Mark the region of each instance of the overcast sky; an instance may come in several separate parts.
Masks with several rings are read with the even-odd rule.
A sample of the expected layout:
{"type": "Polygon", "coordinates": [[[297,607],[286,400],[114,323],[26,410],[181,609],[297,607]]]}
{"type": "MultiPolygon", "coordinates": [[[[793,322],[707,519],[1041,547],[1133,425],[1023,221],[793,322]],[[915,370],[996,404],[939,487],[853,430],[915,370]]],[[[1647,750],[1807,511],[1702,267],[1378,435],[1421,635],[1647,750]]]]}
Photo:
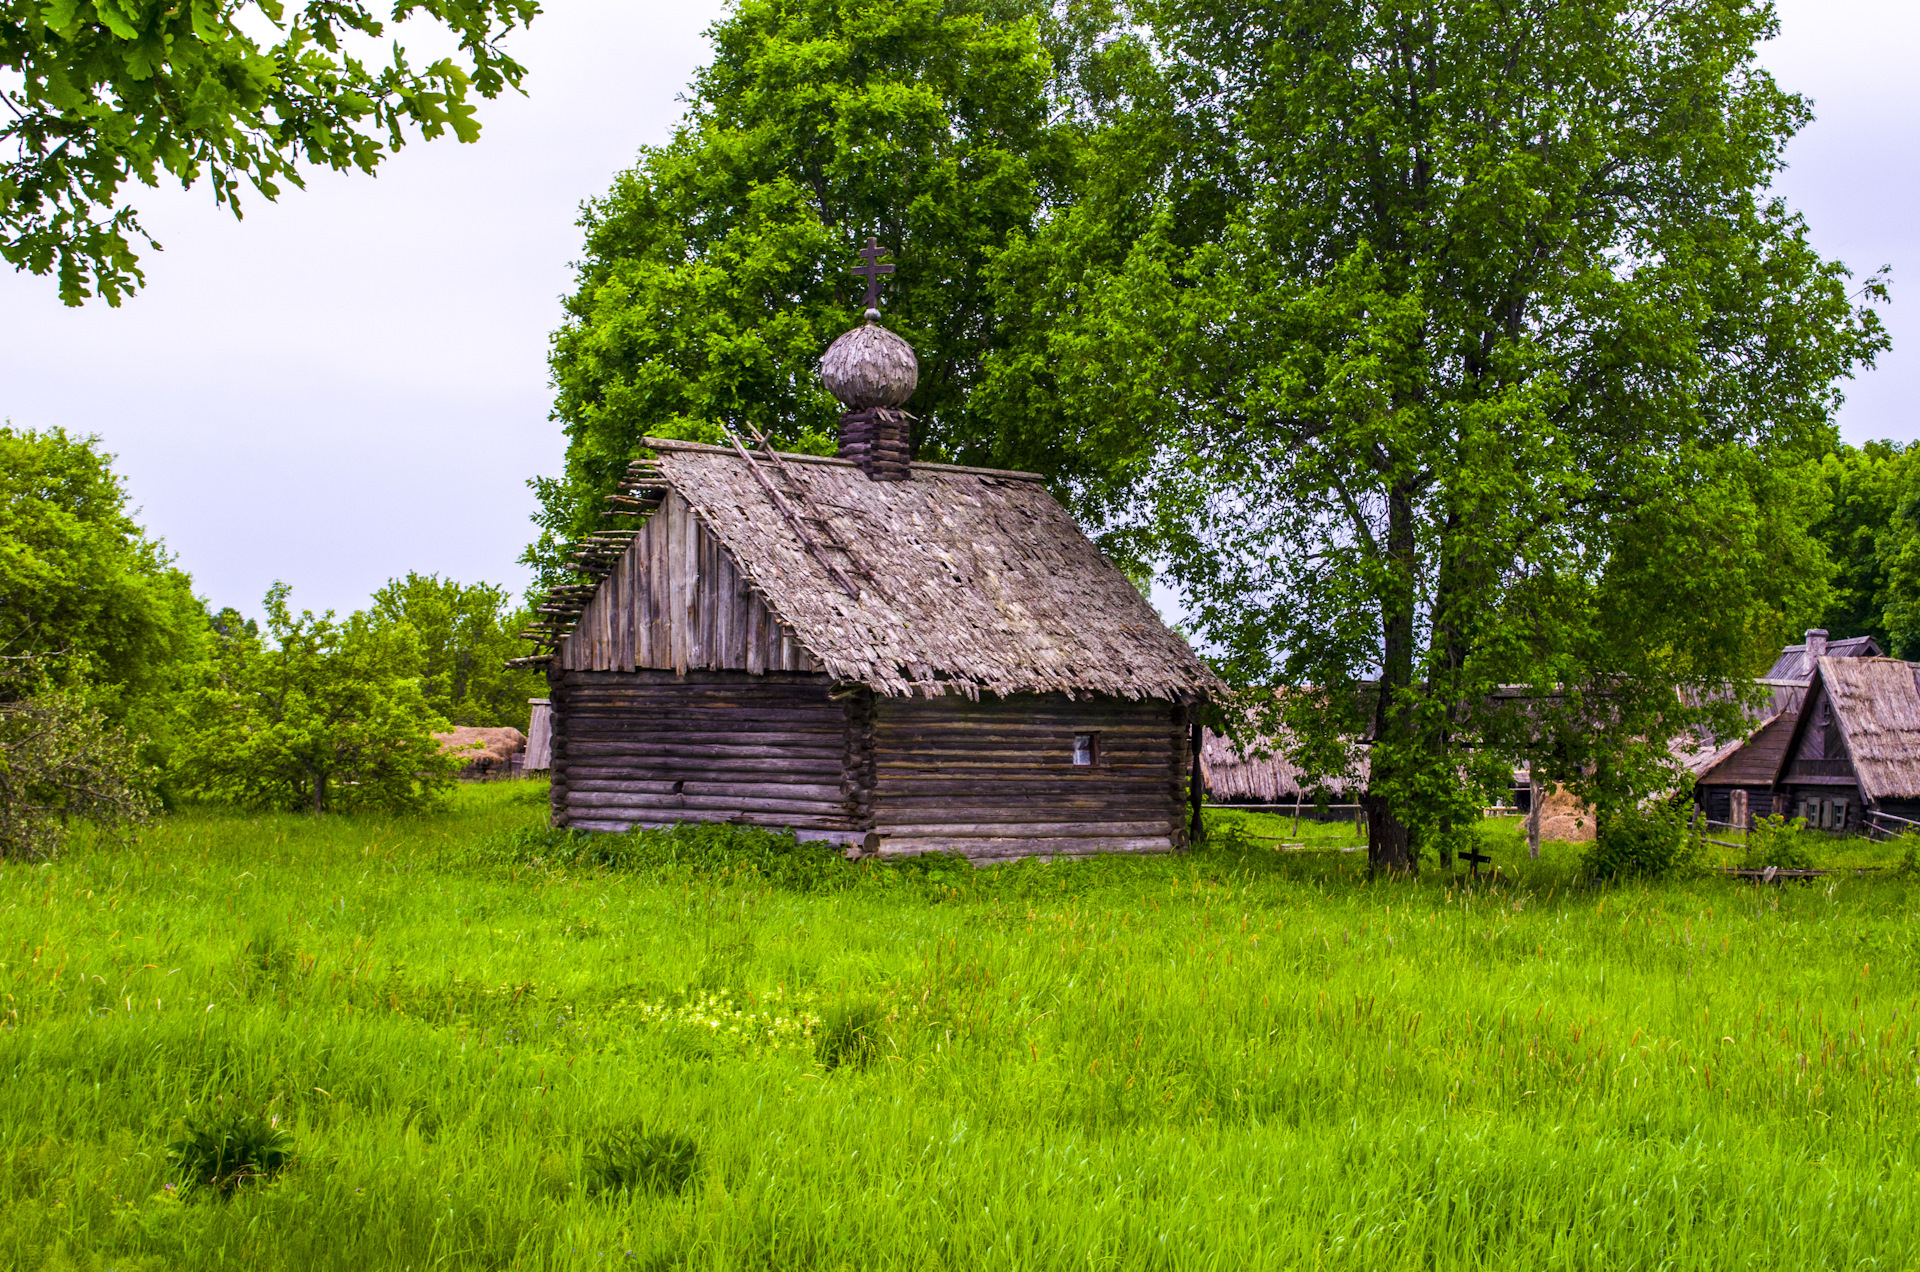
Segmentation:
{"type": "MultiPolygon", "coordinates": [[[[576,208],[631,162],[639,146],[663,141],[683,109],[678,96],[708,50],[702,33],[723,7],[711,0],[549,0],[549,9],[513,48],[529,69],[528,96],[483,105],[484,138],[470,147],[444,141],[408,147],[377,176],[317,174],[274,206],[253,201],[242,223],[214,208],[209,191],[140,191],[144,221],[167,250],[146,256],[147,290],[118,309],[61,307],[50,280],[0,272],[0,415],[16,425],[98,434],[117,459],[146,525],[170,544],[207,598],[254,612],[270,583],[286,579],[298,608],[358,609],[381,582],[412,569],[524,588],[526,572],[513,562],[531,535],[529,475],[559,471],[564,438],[549,416],[545,355],[579,247],[576,208]]],[[[1817,247],[1863,274],[1887,263],[1894,267],[1893,352],[1851,387],[1841,426],[1848,441],[1920,436],[1907,402],[1920,390],[1920,323],[1911,320],[1920,243],[1911,209],[1920,194],[1920,83],[1910,68],[1920,37],[1920,4],[1910,0],[1783,0],[1783,35],[1764,56],[1783,83],[1814,98],[1817,120],[1795,141],[1781,191],[1810,218],[1817,247]]]]}

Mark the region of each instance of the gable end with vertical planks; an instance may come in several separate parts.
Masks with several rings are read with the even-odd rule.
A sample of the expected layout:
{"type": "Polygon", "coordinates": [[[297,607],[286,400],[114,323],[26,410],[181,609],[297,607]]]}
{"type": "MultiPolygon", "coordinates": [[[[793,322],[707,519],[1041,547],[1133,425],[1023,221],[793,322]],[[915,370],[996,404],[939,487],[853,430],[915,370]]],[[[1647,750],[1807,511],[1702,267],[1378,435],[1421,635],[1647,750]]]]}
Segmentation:
{"type": "Polygon", "coordinates": [[[668,492],[657,511],[644,522],[556,652],[556,665],[567,670],[596,671],[670,670],[682,674],[695,670],[740,670],[752,673],[820,671],[818,664],[740,570],[730,554],[677,492],[668,492]]]}

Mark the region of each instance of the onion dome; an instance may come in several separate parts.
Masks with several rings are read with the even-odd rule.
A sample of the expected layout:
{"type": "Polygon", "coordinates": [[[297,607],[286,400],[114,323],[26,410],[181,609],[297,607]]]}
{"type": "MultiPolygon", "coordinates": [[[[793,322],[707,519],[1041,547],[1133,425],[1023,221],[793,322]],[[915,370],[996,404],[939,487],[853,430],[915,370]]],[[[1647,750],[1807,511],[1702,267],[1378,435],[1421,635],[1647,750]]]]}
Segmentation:
{"type": "Polygon", "coordinates": [[[821,359],[821,374],[828,390],[846,411],[859,411],[879,407],[899,407],[911,396],[917,384],[918,364],[912,348],[903,338],[877,323],[877,311],[869,309],[866,324],[849,331],[834,341],[821,359]]]}

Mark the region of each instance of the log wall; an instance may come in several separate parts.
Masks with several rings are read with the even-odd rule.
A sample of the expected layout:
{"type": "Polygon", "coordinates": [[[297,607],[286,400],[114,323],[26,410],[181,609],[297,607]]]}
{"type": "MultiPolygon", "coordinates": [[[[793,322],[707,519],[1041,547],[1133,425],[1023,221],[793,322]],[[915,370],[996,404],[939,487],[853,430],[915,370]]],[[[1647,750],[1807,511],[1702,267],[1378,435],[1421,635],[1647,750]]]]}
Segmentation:
{"type": "Polygon", "coordinates": [[[550,670],[553,824],[607,832],[682,821],[722,821],[793,828],[802,835],[874,847],[886,856],[955,851],[980,861],[1039,855],[1167,851],[1185,846],[1189,757],[1187,710],[1163,701],[1069,700],[1063,695],[918,699],[886,698],[807,673],[690,672],[684,677],[653,669],[623,673],[550,670]],[[1074,737],[1099,734],[1099,761],[1090,767],[1072,764],[1074,737]]]}
{"type": "Polygon", "coordinates": [[[565,670],[630,671],[635,669],[815,672],[820,668],[787,628],[781,624],[717,539],[708,531],[679,494],[670,492],[657,511],[646,520],[556,652],[555,662],[565,670]]]}
{"type": "Polygon", "coordinates": [[[865,802],[848,761],[858,761],[864,698],[858,691],[836,697],[825,675],[788,673],[690,672],[684,677],[656,670],[621,673],[555,669],[549,676],[552,702],[553,823],[597,831],[685,821],[723,821],[794,828],[804,837],[858,839],[865,826],[865,802]]]}
{"type": "Polygon", "coordinates": [[[1035,855],[1165,851],[1186,846],[1187,785],[1190,768],[1187,710],[1163,700],[1077,699],[1054,694],[910,699],[879,697],[872,699],[873,821],[882,855],[956,851],[981,861],[1035,855]],[[1099,756],[1094,766],[1073,765],[1073,739],[1082,732],[1099,734],[1099,756]]]}

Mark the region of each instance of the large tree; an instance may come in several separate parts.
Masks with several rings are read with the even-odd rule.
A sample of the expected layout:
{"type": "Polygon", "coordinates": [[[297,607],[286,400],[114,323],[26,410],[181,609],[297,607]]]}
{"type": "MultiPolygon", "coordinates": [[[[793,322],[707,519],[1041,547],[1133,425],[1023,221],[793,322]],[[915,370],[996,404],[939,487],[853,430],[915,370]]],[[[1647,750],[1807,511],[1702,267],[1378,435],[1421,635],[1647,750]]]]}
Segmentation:
{"type": "MultiPolygon", "coordinates": [[[[1889,654],[1900,647],[1887,628],[1889,604],[1897,604],[1888,576],[1891,559],[1900,555],[1911,535],[1900,512],[1912,492],[1919,454],[1898,443],[1874,441],[1858,448],[1842,444],[1807,469],[1806,478],[1824,488],[1827,502],[1813,528],[1834,567],[1832,599],[1817,620],[1836,639],[1870,634],[1889,654]]],[[[1911,586],[1902,590],[1911,597],[1911,586]]]]}
{"type": "Polygon", "coordinates": [[[491,97],[519,84],[524,72],[498,45],[501,38],[539,13],[537,0],[395,0],[390,21],[438,27],[458,50],[416,66],[397,41],[382,48],[386,24],[363,4],[333,0],[287,6],[276,0],[0,0],[0,102],[0,258],[37,274],[56,273],[61,297],[72,306],[95,294],[115,305],[142,281],[133,242],[148,239],[121,193],[125,184],[209,180],[216,200],[239,214],[241,185],[273,200],[284,183],[300,187],[303,167],[372,170],[414,132],[429,139],[450,131],[464,142],[478,138],[473,96],[491,97]]]}
{"type": "Polygon", "coordinates": [[[88,683],[92,706],[105,710],[110,721],[147,740],[146,761],[163,761],[174,695],[191,665],[204,654],[205,612],[192,594],[191,581],[160,542],[148,536],[129,514],[126,488],[96,439],[76,437],[58,429],[39,431],[0,427],[0,657],[31,656],[37,674],[67,683],[88,683]]]}
{"type": "MultiPolygon", "coordinates": [[[[1301,686],[1282,698],[1299,739],[1367,739],[1372,862],[1399,871],[1457,842],[1486,785],[1529,761],[1610,808],[1659,784],[1674,735],[1719,718],[1784,630],[1824,604],[1827,562],[1805,528],[1820,499],[1793,471],[1831,447],[1838,382],[1885,344],[1842,269],[1810,249],[1802,220],[1766,191],[1808,106],[1776,85],[1753,55],[1776,28],[1770,6],[1750,0],[1165,0],[1146,8],[1177,103],[1179,152],[1156,171],[1160,223],[1060,308],[1049,339],[1058,365],[1099,368],[1086,389],[1144,436],[1137,537],[1186,592],[1196,629],[1237,681],[1301,686]]],[[[1314,766],[1340,764],[1319,745],[1314,766]]]]}
{"type": "Polygon", "coordinates": [[[1085,120],[1062,108],[1064,67],[1116,60],[1103,44],[1100,5],[1067,22],[1039,3],[911,0],[881,7],[844,0],[745,0],[712,31],[715,59],[694,78],[687,117],[666,146],[646,149],[608,194],[584,207],[586,251],[552,356],[556,409],[569,438],[564,477],[539,482],[541,535],[527,559],[548,574],[557,568],[559,544],[591,524],[595,508],[648,434],[713,442],[750,422],[794,449],[830,451],[837,410],[819,382],[817,363],[828,342],[859,320],[862,283],[849,272],[869,235],[898,261],[885,293],[886,321],[915,345],[922,370],[911,408],[919,416],[918,453],[1015,462],[1036,428],[983,416],[972,395],[984,359],[1006,341],[1008,308],[995,258],[1033,228],[1046,209],[1070,200],[1085,120]]]}

